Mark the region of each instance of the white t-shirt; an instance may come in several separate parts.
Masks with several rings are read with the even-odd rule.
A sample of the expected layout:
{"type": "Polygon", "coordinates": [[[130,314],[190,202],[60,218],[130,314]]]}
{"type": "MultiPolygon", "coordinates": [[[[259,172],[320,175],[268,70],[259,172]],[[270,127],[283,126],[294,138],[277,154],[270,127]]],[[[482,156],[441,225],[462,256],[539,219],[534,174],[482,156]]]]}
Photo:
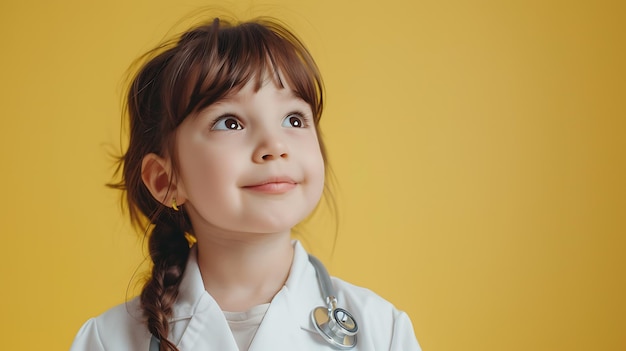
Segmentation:
{"type": "Polygon", "coordinates": [[[224,311],[225,317],[232,332],[238,347],[240,351],[246,351],[248,350],[261,323],[270,305],[271,304],[267,303],[252,307],[252,308],[247,311],[243,312],[230,312],[224,311]]]}

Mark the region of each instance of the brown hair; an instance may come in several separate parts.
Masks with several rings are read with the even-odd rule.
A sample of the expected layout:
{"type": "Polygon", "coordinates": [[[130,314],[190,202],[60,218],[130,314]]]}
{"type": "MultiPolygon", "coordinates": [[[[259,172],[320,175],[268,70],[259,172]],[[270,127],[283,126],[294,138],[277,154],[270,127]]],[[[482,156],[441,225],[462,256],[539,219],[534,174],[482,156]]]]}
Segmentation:
{"type": "MultiPolygon", "coordinates": [[[[237,90],[253,79],[259,89],[267,72],[272,72],[277,84],[284,87],[283,78],[295,94],[311,106],[317,133],[323,106],[323,85],[317,66],[303,44],[285,27],[273,20],[263,19],[234,24],[215,19],[212,23],[196,26],[176,38],[157,47],[140,58],[141,65],[128,87],[126,106],[130,127],[130,139],[128,149],[120,159],[121,181],[110,186],[125,191],[127,205],[132,222],[139,227],[151,224],[148,245],[153,266],[151,276],[144,286],[140,298],[149,331],[160,341],[160,351],[176,351],[176,346],[168,340],[169,320],[190,250],[185,234],[191,232],[191,224],[184,210],[176,211],[165,206],[151,195],[141,178],[141,163],[146,154],[170,155],[175,171],[174,132],[184,119],[237,90]]],[[[325,160],[325,151],[320,137],[320,147],[325,160]]]]}

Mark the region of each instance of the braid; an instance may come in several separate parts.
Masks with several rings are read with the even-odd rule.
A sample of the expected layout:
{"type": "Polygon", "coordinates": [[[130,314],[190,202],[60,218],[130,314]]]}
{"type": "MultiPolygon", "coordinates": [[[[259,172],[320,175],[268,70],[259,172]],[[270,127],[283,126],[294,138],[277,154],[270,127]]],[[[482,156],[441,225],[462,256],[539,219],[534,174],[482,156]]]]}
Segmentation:
{"type": "Polygon", "coordinates": [[[160,351],[178,351],[175,345],[168,340],[169,328],[169,318],[172,312],[172,307],[177,297],[179,287],[189,253],[189,245],[183,231],[178,226],[166,222],[158,221],[154,226],[149,241],[149,251],[153,264],[152,275],[144,287],[141,294],[141,304],[146,318],[149,331],[160,341],[160,351]]]}

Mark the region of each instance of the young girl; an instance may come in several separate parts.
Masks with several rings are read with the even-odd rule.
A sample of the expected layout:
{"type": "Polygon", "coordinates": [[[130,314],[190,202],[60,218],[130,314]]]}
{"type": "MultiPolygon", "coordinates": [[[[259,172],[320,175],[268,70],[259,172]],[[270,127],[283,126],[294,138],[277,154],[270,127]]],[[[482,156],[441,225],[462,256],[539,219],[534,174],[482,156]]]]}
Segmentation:
{"type": "Polygon", "coordinates": [[[78,333],[71,350],[166,350],[326,350],[339,349],[370,350],[419,350],[409,317],[372,292],[337,279],[328,279],[326,271],[315,258],[309,257],[299,242],[290,240],[291,229],[311,213],[318,203],[324,189],[325,151],[318,129],[323,106],[322,83],[318,70],[308,51],[295,36],[277,23],[261,20],[232,25],[216,19],[212,23],[192,28],[171,43],[154,49],[131,83],[127,101],[130,120],[130,144],[122,160],[123,179],[118,188],[125,190],[131,218],[138,225],[144,217],[150,221],[149,250],[153,263],[152,274],[139,297],[88,321],[78,333]]]}

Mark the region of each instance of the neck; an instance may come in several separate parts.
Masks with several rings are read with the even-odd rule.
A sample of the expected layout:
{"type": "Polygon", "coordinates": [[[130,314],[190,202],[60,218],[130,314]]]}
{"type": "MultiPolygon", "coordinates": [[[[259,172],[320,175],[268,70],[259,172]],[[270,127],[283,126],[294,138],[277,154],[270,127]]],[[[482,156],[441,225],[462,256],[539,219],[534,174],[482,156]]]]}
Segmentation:
{"type": "Polygon", "coordinates": [[[219,304],[222,310],[231,312],[246,311],[254,306],[265,303],[269,303],[274,296],[283,286],[289,274],[294,252],[289,232],[274,234],[249,234],[244,238],[227,235],[223,236],[203,235],[198,238],[198,262],[205,288],[219,304]]]}

